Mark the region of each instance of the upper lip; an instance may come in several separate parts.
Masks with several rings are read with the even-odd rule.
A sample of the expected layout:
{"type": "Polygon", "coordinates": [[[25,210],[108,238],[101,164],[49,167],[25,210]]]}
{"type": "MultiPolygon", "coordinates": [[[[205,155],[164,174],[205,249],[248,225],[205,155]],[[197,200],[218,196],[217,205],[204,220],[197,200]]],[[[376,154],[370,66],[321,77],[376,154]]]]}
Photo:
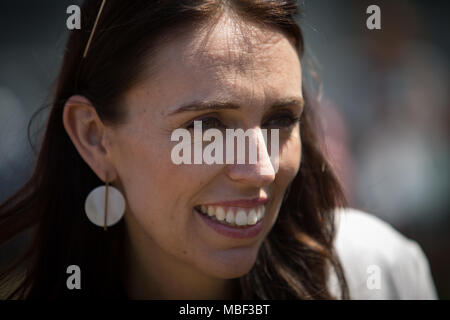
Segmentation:
{"type": "Polygon", "coordinates": [[[244,207],[249,208],[259,206],[265,204],[268,200],[267,198],[259,197],[258,198],[248,199],[241,199],[229,201],[222,201],[211,203],[205,203],[201,205],[210,206],[221,206],[240,207],[244,207]]]}

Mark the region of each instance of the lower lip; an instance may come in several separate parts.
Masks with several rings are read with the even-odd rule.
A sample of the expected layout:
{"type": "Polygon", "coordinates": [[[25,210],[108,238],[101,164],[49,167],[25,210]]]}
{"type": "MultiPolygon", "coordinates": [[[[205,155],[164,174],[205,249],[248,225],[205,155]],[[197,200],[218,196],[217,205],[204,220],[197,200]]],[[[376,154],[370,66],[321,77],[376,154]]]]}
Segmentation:
{"type": "Polygon", "coordinates": [[[244,239],[256,237],[262,230],[263,222],[264,218],[259,221],[254,225],[251,225],[243,227],[234,227],[228,226],[213,220],[197,211],[196,212],[203,220],[206,224],[218,233],[225,236],[232,238],[244,239]]]}

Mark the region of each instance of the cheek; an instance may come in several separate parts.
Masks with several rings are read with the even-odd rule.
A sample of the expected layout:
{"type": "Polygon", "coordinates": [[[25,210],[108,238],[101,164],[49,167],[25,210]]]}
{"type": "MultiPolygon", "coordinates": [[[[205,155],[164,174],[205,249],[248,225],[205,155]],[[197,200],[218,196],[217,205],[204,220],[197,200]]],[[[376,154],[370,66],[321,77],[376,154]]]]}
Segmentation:
{"type": "Polygon", "coordinates": [[[279,165],[279,169],[277,173],[276,178],[274,185],[275,190],[272,191],[275,196],[275,201],[274,205],[278,208],[280,207],[282,202],[283,196],[286,191],[288,186],[296,176],[298,172],[300,167],[301,157],[301,141],[299,135],[295,135],[283,143],[280,149],[279,165]]]}
{"type": "Polygon", "coordinates": [[[120,152],[120,156],[117,165],[125,194],[129,211],[144,228],[146,232],[152,235],[164,233],[170,233],[175,236],[184,234],[189,231],[189,225],[192,221],[191,217],[193,204],[192,202],[197,192],[210,178],[211,170],[205,170],[201,165],[175,165],[170,158],[173,145],[169,138],[154,139],[139,139],[128,137],[120,152]]]}
{"type": "Polygon", "coordinates": [[[295,133],[290,136],[287,140],[282,143],[280,150],[280,158],[279,170],[278,175],[279,173],[280,178],[287,186],[297,174],[300,167],[302,152],[301,143],[301,139],[299,134],[295,133]]]}
{"type": "Polygon", "coordinates": [[[170,159],[164,159],[165,151],[170,147],[167,142],[151,138],[146,139],[138,135],[129,135],[121,137],[120,150],[115,150],[115,164],[126,198],[129,211],[142,223],[145,219],[146,224],[155,224],[160,217],[164,217],[168,220],[173,219],[170,213],[176,203],[174,196],[178,194],[177,189],[181,188],[185,182],[180,177],[176,177],[170,159]],[[168,201],[169,197],[173,201],[168,201]]]}
{"type": "Polygon", "coordinates": [[[117,166],[127,204],[126,220],[131,232],[144,235],[153,240],[148,244],[149,248],[155,245],[177,255],[181,254],[185,251],[190,251],[186,245],[190,235],[191,211],[189,206],[192,194],[197,188],[193,185],[196,183],[195,174],[188,166],[177,166],[172,163],[170,158],[171,144],[161,140],[156,146],[152,141],[129,142],[134,140],[128,138],[128,142],[121,151],[121,156],[117,166]]]}

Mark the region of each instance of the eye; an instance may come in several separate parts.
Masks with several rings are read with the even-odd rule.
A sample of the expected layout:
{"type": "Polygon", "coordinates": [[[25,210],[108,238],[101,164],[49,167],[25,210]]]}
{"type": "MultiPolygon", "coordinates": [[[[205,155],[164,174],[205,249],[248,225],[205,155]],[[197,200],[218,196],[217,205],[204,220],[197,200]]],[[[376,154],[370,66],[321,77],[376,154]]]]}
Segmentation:
{"type": "Polygon", "coordinates": [[[301,120],[300,117],[295,117],[289,112],[284,112],[272,116],[269,120],[264,123],[264,127],[279,128],[289,128],[291,127],[301,120]]]}
{"type": "Polygon", "coordinates": [[[218,119],[214,117],[204,117],[206,118],[196,119],[194,120],[185,128],[189,130],[192,129],[194,129],[194,121],[201,121],[202,125],[202,130],[207,130],[213,128],[215,128],[220,129],[225,127],[222,122],[218,119]]]}

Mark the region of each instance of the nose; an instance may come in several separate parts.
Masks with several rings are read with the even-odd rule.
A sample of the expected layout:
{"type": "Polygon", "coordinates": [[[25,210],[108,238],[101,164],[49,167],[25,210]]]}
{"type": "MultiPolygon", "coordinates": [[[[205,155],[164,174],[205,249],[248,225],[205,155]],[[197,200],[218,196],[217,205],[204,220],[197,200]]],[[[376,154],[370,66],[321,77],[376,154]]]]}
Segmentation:
{"type": "Polygon", "coordinates": [[[244,142],[248,141],[248,144],[244,143],[245,149],[239,148],[239,143],[234,144],[234,150],[232,158],[233,161],[229,161],[229,152],[232,150],[228,144],[231,139],[227,139],[226,143],[227,161],[227,175],[231,180],[257,187],[263,187],[272,183],[275,179],[276,172],[278,167],[278,134],[270,133],[270,155],[266,144],[267,138],[267,132],[265,128],[263,132],[260,128],[255,128],[246,131],[248,140],[244,138],[244,142]],[[255,151],[257,156],[254,156],[255,151]]]}

